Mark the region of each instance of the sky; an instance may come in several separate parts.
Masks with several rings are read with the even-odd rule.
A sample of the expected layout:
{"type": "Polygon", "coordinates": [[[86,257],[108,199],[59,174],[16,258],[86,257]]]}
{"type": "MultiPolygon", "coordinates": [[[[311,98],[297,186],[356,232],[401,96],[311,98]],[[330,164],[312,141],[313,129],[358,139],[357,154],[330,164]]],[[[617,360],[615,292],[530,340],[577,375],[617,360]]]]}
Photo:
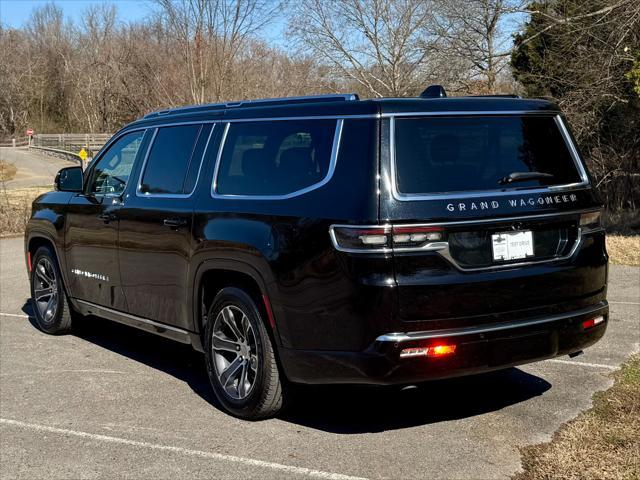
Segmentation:
{"type": "MultiPolygon", "coordinates": [[[[119,20],[132,21],[141,20],[154,10],[153,0],[109,0],[105,1],[95,0],[53,0],[56,5],[62,9],[66,17],[71,19],[76,24],[80,24],[82,14],[88,6],[104,3],[109,3],[117,6],[119,20]]],[[[18,29],[27,23],[33,9],[50,2],[51,0],[0,0],[0,24],[18,29]]],[[[282,18],[277,20],[262,30],[260,36],[272,45],[281,46],[286,46],[286,41],[283,34],[285,27],[285,22],[282,18]]]]}
{"type": "MultiPolygon", "coordinates": [[[[48,0],[0,0],[0,21],[3,25],[15,28],[20,28],[28,21],[32,10],[36,7],[46,4],[48,0]]],[[[126,20],[133,21],[138,20],[146,16],[151,10],[151,3],[144,0],[116,0],[108,2],[117,5],[120,18],[126,20]]],[[[102,3],[106,3],[95,0],[56,0],[54,3],[62,9],[67,17],[71,18],[75,23],[79,23],[82,13],[88,6],[102,3]]]]}

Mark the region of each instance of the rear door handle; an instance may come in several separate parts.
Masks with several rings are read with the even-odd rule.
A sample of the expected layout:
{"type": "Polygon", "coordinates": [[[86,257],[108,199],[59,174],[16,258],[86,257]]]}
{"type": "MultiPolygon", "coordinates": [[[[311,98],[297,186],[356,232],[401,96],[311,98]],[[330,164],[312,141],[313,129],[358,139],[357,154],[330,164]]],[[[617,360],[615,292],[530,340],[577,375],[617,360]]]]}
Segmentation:
{"type": "Polygon", "coordinates": [[[167,218],[169,219],[164,219],[163,224],[166,226],[173,228],[179,228],[187,225],[187,220],[182,218],[167,218]]]}
{"type": "Polygon", "coordinates": [[[117,220],[118,216],[113,213],[104,212],[99,215],[100,216],[98,217],[106,223],[117,220]]]}

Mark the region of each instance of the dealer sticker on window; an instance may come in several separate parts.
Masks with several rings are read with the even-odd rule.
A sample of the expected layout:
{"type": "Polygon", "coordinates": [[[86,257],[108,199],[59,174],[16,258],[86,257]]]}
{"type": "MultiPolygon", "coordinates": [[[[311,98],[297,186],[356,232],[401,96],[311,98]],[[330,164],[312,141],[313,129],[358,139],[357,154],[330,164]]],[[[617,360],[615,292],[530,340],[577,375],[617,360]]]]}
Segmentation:
{"type": "Polygon", "coordinates": [[[532,231],[516,231],[512,232],[505,232],[494,234],[492,236],[493,261],[506,261],[526,258],[534,255],[533,244],[533,235],[532,231]]]}

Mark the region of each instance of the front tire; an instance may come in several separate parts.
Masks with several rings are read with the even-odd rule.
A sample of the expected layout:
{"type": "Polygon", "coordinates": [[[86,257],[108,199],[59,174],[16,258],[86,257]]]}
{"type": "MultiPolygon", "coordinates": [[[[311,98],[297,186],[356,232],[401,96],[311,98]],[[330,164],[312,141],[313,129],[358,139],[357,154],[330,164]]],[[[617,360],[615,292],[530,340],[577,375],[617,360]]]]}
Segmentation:
{"type": "Polygon", "coordinates": [[[253,299],[241,289],[229,287],[222,290],[216,295],[209,312],[205,336],[205,351],[208,376],[216,397],[228,412],[238,417],[253,420],[272,416],[277,414],[283,406],[283,388],[273,346],[260,312],[253,299]]]}
{"type": "Polygon", "coordinates": [[[72,312],[62,284],[62,278],[55,254],[49,247],[44,246],[37,249],[32,260],[32,269],[30,275],[31,295],[34,314],[38,327],[43,331],[50,334],[62,334],[70,331],[72,324],[72,312]]]}

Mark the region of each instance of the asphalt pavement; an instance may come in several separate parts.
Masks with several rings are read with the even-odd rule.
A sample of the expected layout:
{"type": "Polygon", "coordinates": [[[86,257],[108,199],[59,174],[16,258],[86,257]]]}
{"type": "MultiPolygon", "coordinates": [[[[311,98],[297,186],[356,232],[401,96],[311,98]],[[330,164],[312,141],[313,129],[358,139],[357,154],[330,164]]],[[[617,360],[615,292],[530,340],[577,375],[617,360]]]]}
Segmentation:
{"type": "Polygon", "coordinates": [[[17,170],[15,178],[9,181],[5,182],[7,189],[25,188],[39,186],[48,186],[52,185],[56,174],[61,168],[72,166],[77,166],[79,162],[74,162],[49,155],[43,153],[34,149],[0,147],[0,160],[10,163],[16,166],[17,170]]]}
{"type": "Polygon", "coordinates": [[[33,327],[21,238],[0,239],[0,478],[319,478],[339,480],[353,478],[506,478],[520,470],[520,447],[548,440],[559,426],[590,406],[593,393],[613,384],[610,375],[633,351],[638,351],[640,339],[640,268],[611,266],[610,279],[611,320],[605,338],[578,358],[565,357],[478,376],[433,382],[410,389],[353,387],[304,388],[299,391],[296,404],[279,418],[256,422],[240,421],[220,411],[208,385],[202,357],[185,346],[100,319],[86,319],[74,335],[48,336],[33,327]]]}

